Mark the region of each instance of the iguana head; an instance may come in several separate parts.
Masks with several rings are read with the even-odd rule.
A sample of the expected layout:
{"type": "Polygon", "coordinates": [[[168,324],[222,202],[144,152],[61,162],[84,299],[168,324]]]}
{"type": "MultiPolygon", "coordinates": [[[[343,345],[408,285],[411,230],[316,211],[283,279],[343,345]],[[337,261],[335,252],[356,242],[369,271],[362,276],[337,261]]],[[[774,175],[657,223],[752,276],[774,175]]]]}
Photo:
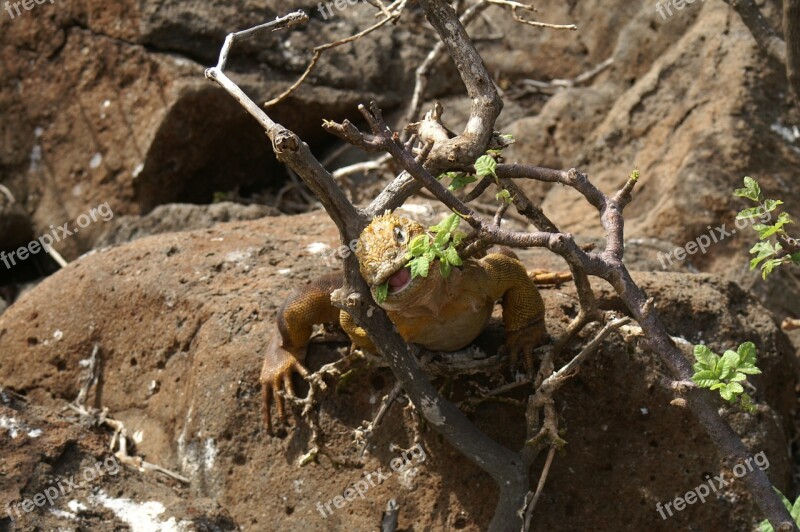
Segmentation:
{"type": "Polygon", "coordinates": [[[425,233],[424,226],[414,221],[388,212],[377,217],[362,231],[356,250],[356,255],[359,261],[361,274],[373,290],[377,287],[388,282],[388,293],[390,298],[405,291],[414,283],[410,270],[406,266],[408,260],[406,256],[408,243],[416,236],[425,233]]]}

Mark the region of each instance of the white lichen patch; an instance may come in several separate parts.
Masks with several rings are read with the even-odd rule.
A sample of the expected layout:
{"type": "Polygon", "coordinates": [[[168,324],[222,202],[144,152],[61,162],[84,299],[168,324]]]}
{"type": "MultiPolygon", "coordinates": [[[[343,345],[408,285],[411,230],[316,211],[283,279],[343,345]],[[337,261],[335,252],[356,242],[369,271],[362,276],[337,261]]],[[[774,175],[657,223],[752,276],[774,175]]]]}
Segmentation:
{"type": "Polygon", "coordinates": [[[102,154],[98,152],[94,154],[90,160],[89,165],[91,169],[95,169],[99,168],[102,163],[103,159],[103,158],[102,154]]]}
{"type": "Polygon", "coordinates": [[[325,252],[331,248],[326,243],[319,242],[315,242],[307,246],[306,251],[312,254],[320,254],[325,252]]]}
{"type": "Polygon", "coordinates": [[[239,264],[244,261],[250,257],[250,253],[248,251],[238,250],[237,251],[233,251],[226,254],[224,261],[239,264]]]}
{"type": "Polygon", "coordinates": [[[77,500],[73,499],[66,504],[69,510],[76,514],[77,514],[88,509],[86,505],[81,502],[77,500]]]}
{"type": "Polygon", "coordinates": [[[431,217],[435,214],[434,209],[430,205],[416,204],[406,204],[398,208],[398,210],[407,212],[414,215],[422,215],[426,216],[431,217]]]}
{"type": "Polygon", "coordinates": [[[188,532],[191,528],[191,522],[183,520],[178,522],[173,516],[166,520],[158,518],[165,512],[165,507],[161,502],[151,501],[139,503],[129,499],[109,497],[102,489],[95,494],[90,496],[89,500],[92,504],[102,506],[113,512],[116,517],[128,525],[132,532],[150,532],[156,530],[163,532],[188,532]]]}
{"type": "Polygon", "coordinates": [[[435,425],[443,425],[445,422],[445,418],[442,414],[438,404],[436,400],[425,396],[421,397],[421,409],[423,412],[425,418],[431,423],[435,425]]]}
{"type": "Polygon", "coordinates": [[[217,455],[217,450],[215,446],[214,438],[209,438],[205,440],[204,453],[204,460],[203,460],[206,472],[212,470],[215,464],[215,460],[217,455]]]}
{"type": "Polygon", "coordinates": [[[25,434],[31,438],[39,438],[43,433],[41,429],[33,429],[29,427],[15,418],[10,418],[3,415],[0,419],[0,429],[4,429],[8,431],[11,438],[16,439],[21,434],[25,434]]]}
{"type": "Polygon", "coordinates": [[[57,518],[62,519],[77,520],[78,516],[73,512],[69,512],[55,508],[49,508],[49,512],[57,518]]]}
{"type": "Polygon", "coordinates": [[[771,130],[781,136],[785,140],[790,143],[794,143],[796,140],[800,138],[800,128],[796,126],[789,127],[785,126],[779,122],[775,122],[777,123],[771,125],[771,130]]]}

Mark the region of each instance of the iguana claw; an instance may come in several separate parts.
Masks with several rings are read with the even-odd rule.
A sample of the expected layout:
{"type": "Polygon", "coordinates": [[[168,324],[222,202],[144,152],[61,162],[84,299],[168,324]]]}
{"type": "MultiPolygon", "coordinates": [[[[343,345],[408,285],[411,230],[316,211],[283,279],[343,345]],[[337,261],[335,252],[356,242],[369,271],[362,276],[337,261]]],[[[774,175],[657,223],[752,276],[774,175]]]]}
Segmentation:
{"type": "Polygon", "coordinates": [[[509,355],[512,368],[516,367],[521,356],[527,373],[532,373],[534,369],[534,350],[538,347],[546,343],[547,337],[544,319],[516,331],[506,332],[506,340],[504,348],[507,354],[509,355]]]}
{"type": "Polygon", "coordinates": [[[272,421],[270,407],[270,396],[274,397],[277,419],[282,425],[286,420],[286,415],[282,393],[289,397],[295,397],[291,376],[294,370],[304,378],[308,377],[308,371],[297,359],[295,355],[283,347],[280,335],[274,334],[267,348],[260,378],[262,386],[263,410],[263,420],[270,433],[273,433],[272,421]]]}

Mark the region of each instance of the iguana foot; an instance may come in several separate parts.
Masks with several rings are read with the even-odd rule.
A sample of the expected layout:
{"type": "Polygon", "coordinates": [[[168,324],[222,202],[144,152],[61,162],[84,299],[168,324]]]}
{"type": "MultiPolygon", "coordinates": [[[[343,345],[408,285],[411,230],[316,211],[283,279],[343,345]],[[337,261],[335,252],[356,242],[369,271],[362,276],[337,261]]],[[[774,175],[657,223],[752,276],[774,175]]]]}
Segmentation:
{"type": "Polygon", "coordinates": [[[534,370],[534,350],[547,342],[547,334],[544,319],[516,331],[506,332],[505,352],[509,355],[512,368],[516,367],[521,356],[526,370],[530,375],[534,370]]]}
{"type": "Polygon", "coordinates": [[[282,425],[286,420],[286,415],[282,392],[289,397],[295,397],[292,381],[292,372],[296,371],[305,379],[308,375],[308,371],[297,359],[294,354],[284,348],[281,344],[281,336],[274,333],[273,338],[267,348],[260,378],[262,386],[263,410],[263,421],[269,432],[273,433],[272,421],[270,407],[270,397],[274,398],[277,419],[282,425]]]}

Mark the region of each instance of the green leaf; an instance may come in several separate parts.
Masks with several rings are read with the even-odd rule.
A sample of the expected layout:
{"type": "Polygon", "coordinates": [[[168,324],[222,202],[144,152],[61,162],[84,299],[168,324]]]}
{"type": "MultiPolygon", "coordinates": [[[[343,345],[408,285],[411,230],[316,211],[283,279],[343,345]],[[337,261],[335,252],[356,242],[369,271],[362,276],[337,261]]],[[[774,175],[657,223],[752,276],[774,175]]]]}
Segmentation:
{"type": "Polygon", "coordinates": [[[738,382],[731,382],[726,385],[726,389],[731,393],[734,395],[738,395],[744,392],[744,389],[742,385],[738,382]]]}
{"type": "Polygon", "coordinates": [[[462,231],[455,231],[453,234],[453,245],[458,246],[463,240],[467,235],[467,233],[462,231]]]}
{"type": "Polygon", "coordinates": [[[439,263],[440,273],[443,278],[448,278],[452,270],[452,265],[451,267],[450,263],[445,260],[440,260],[439,263]]]}
{"type": "Polygon", "coordinates": [[[765,208],[766,212],[770,212],[774,211],[777,207],[778,206],[784,204],[784,202],[780,200],[774,200],[768,199],[764,201],[763,206],[765,208]]]}
{"type": "Polygon", "coordinates": [[[444,178],[448,178],[452,180],[460,177],[466,175],[462,172],[450,171],[438,175],[436,178],[437,180],[441,180],[444,178]]]}
{"type": "Polygon", "coordinates": [[[790,513],[792,517],[795,521],[795,523],[799,523],[797,522],[800,521],[800,496],[798,496],[794,503],[794,504],[790,510],[790,513]]]}
{"type": "Polygon", "coordinates": [[[733,401],[731,400],[735,398],[733,393],[728,386],[724,385],[720,388],[720,393],[721,397],[727,401],[733,401]]]}
{"type": "Polygon", "coordinates": [[[430,239],[429,235],[425,234],[421,234],[416,236],[409,242],[408,249],[406,256],[407,259],[418,256],[422,255],[430,246],[430,239]]]}
{"type": "Polygon", "coordinates": [[[755,244],[750,250],[750,254],[757,254],[757,256],[750,261],[750,270],[753,270],[760,262],[776,253],[776,250],[771,241],[763,241],[755,244]]]}
{"type": "Polygon", "coordinates": [[[740,403],[742,408],[750,413],[754,413],[758,410],[753,403],[749,395],[745,393],[743,393],[740,398],[740,403]]]}
{"type": "Polygon", "coordinates": [[[792,504],[786,496],[779,490],[773,486],[773,488],[776,492],[781,498],[784,505],[787,510],[787,511],[791,512],[792,508],[792,504]]]}
{"type": "Polygon", "coordinates": [[[692,381],[696,383],[700,387],[705,388],[709,388],[719,382],[715,374],[710,370],[704,370],[695,373],[692,377],[692,381]]]}
{"type": "Polygon", "coordinates": [[[724,360],[720,358],[716,363],[713,370],[714,372],[720,380],[725,380],[730,372],[729,367],[725,364],[724,360]]]}
{"type": "Polygon", "coordinates": [[[757,532],[774,532],[774,530],[768,520],[765,520],[759,523],[759,531],[757,532]]]}
{"type": "Polygon", "coordinates": [[[513,200],[511,194],[508,190],[504,189],[503,190],[496,194],[495,197],[497,200],[507,204],[511,204],[513,200]]]}
{"type": "Polygon", "coordinates": [[[778,224],[773,225],[753,224],[753,229],[757,231],[761,240],[764,240],[770,237],[776,233],[782,228],[778,224]]]}
{"type": "Polygon", "coordinates": [[[737,353],[739,357],[739,365],[746,364],[750,364],[754,365],[756,362],[756,347],[754,343],[749,341],[741,344],[740,345],[737,350],[737,353]]]}
{"type": "Polygon", "coordinates": [[[771,274],[775,267],[779,266],[783,262],[778,259],[771,259],[767,261],[762,265],[762,279],[765,280],[769,274],[771,274]]]}
{"type": "Polygon", "coordinates": [[[729,380],[732,382],[738,382],[743,381],[747,379],[747,375],[743,372],[737,371],[729,380]]]}
{"type": "Polygon", "coordinates": [[[420,256],[412,260],[408,264],[412,275],[412,279],[419,277],[426,277],[428,276],[431,260],[424,256],[420,256]]]}
{"type": "Polygon", "coordinates": [[[760,201],[761,195],[761,191],[760,187],[756,181],[747,175],[744,179],[744,188],[738,189],[735,190],[734,195],[740,197],[744,197],[751,200],[756,202],[760,201]]]}
{"type": "Polygon", "coordinates": [[[800,252],[798,252],[791,255],[790,256],[791,260],[796,264],[800,264],[800,252]]]}
{"type": "Polygon", "coordinates": [[[696,345],[694,348],[694,356],[697,361],[702,364],[707,368],[712,368],[716,362],[715,355],[707,346],[703,345],[696,345]]]}
{"type": "Polygon", "coordinates": [[[447,263],[453,266],[462,266],[463,262],[458,253],[455,247],[451,244],[444,252],[444,258],[447,263]]]}
{"type": "Polygon", "coordinates": [[[739,220],[750,219],[759,216],[764,212],[762,207],[753,207],[740,211],[737,215],[735,220],[739,220]]]}
{"type": "Polygon", "coordinates": [[[759,234],[759,238],[763,240],[773,235],[782,230],[784,225],[794,223],[790,216],[786,213],[781,213],[774,224],[770,226],[762,224],[754,224],[753,227],[759,234]]]}
{"type": "Polygon", "coordinates": [[[440,231],[435,236],[433,244],[433,248],[437,250],[437,256],[440,249],[441,251],[447,243],[451,237],[451,232],[440,231]]]}
{"type": "Polygon", "coordinates": [[[475,174],[479,177],[490,176],[496,177],[496,170],[497,164],[496,160],[492,157],[488,155],[484,155],[479,157],[474,164],[475,170],[475,174]]]}
{"type": "Polygon", "coordinates": [[[730,374],[734,373],[739,364],[739,355],[736,351],[728,350],[723,354],[722,359],[723,365],[726,370],[726,374],[730,374]]]}
{"type": "Polygon", "coordinates": [[[465,187],[466,185],[477,181],[477,177],[473,175],[461,174],[461,175],[452,179],[451,184],[447,188],[451,191],[455,191],[465,187]]]}
{"type": "Polygon", "coordinates": [[[432,232],[438,233],[442,232],[451,233],[457,228],[461,220],[457,213],[453,213],[447,217],[439,223],[431,227],[430,230],[432,232]]]}
{"type": "Polygon", "coordinates": [[[380,285],[375,288],[375,299],[378,304],[384,303],[388,295],[388,281],[380,285]]]}
{"type": "Polygon", "coordinates": [[[743,373],[749,375],[761,374],[763,372],[758,368],[749,364],[747,365],[741,365],[737,370],[738,372],[743,373]]]}

